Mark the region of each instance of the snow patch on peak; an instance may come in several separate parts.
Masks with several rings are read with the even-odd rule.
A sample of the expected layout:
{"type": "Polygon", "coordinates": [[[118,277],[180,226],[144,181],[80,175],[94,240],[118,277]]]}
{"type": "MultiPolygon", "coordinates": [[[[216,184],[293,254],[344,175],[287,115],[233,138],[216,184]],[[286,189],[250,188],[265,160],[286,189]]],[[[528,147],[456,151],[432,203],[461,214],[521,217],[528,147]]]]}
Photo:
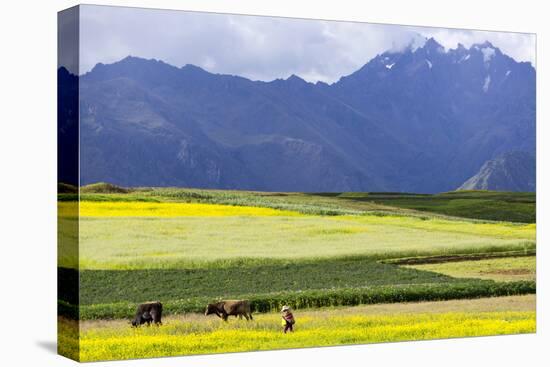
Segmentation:
{"type": "Polygon", "coordinates": [[[469,54],[462,56],[460,60],[457,62],[460,63],[466,61],[469,59],[470,59],[471,55],[469,54]]]}
{"type": "Polygon", "coordinates": [[[433,65],[432,62],[427,59],[425,59],[426,62],[429,68],[432,69],[433,65]]]}
{"type": "Polygon", "coordinates": [[[487,91],[488,91],[491,80],[491,79],[490,75],[487,75],[484,81],[484,84],[482,88],[485,93],[487,93],[487,91]]]}
{"type": "Polygon", "coordinates": [[[481,49],[481,51],[483,55],[483,59],[485,63],[488,63],[494,57],[495,53],[495,49],[492,47],[485,47],[481,49]]]}

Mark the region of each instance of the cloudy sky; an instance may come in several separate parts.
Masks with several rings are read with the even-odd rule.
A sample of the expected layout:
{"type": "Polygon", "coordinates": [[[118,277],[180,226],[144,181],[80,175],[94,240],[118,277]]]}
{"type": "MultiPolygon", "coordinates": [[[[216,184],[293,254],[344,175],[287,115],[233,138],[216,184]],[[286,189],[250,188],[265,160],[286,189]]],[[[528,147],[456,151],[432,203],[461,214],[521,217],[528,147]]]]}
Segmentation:
{"type": "Polygon", "coordinates": [[[197,65],[211,72],[238,75],[252,79],[267,81],[295,74],[311,82],[319,81],[332,82],[355,71],[376,55],[390,49],[401,50],[412,42],[420,46],[425,37],[433,37],[446,48],[455,48],[458,42],[467,46],[487,40],[518,61],[535,61],[535,36],[530,34],[478,31],[359,23],[248,16],[101,6],[81,6],[80,30],[81,40],[80,73],[85,73],[98,63],[112,63],[129,55],[162,60],[176,66],[191,64],[197,65]]]}

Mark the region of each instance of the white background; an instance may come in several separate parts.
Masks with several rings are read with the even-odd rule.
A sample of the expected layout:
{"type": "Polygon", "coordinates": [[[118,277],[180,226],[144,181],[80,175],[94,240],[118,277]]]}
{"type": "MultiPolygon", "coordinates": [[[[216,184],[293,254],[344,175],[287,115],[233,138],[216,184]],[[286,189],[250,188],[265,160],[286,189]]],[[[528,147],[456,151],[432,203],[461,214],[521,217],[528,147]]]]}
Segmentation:
{"type": "MultiPolygon", "coordinates": [[[[0,101],[0,286],[0,363],[5,366],[63,366],[76,364],[55,354],[56,324],[56,11],[77,4],[73,1],[6,1],[2,3],[0,15],[0,101]]],[[[352,364],[378,366],[548,366],[550,342],[549,300],[547,285],[550,262],[548,247],[548,166],[546,162],[550,149],[545,143],[548,139],[548,118],[550,47],[548,10],[544,9],[545,1],[416,0],[368,1],[229,0],[129,1],[95,1],[99,4],[123,5],[311,18],[528,32],[537,33],[537,54],[538,190],[537,199],[538,237],[538,318],[536,335],[528,335],[369,345],[284,351],[173,358],[93,364],[97,366],[220,366],[270,366],[301,365],[332,366],[352,364]]]]}

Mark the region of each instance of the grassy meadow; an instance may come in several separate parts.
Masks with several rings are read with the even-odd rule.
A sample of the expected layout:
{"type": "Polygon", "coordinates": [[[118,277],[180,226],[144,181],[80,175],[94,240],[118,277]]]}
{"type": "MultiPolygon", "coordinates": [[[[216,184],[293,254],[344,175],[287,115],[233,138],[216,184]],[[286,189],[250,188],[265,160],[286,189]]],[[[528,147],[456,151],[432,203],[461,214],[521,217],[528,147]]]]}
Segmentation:
{"type": "MultiPolygon", "coordinates": [[[[106,184],[96,184],[81,188],[80,203],[75,192],[59,194],[60,237],[59,276],[79,283],[78,308],[69,292],[60,291],[60,310],[81,320],[80,343],[72,344],[72,352],[85,361],[235,351],[534,332],[535,318],[534,312],[536,232],[534,194],[479,192],[464,192],[435,195],[350,193],[275,193],[167,188],[146,188],[128,189],[106,184]],[[219,299],[250,299],[255,313],[255,321],[248,323],[231,320],[229,324],[200,315],[206,304],[219,299]],[[166,322],[161,328],[130,329],[128,323],[138,303],[157,299],[163,303],[166,322]],[[301,320],[298,333],[281,337],[277,312],[284,303],[292,306],[301,320]],[[78,263],[72,246],[76,235],[79,239],[78,263]],[[382,303],[386,313],[372,314],[382,303]],[[431,313],[426,304],[433,304],[438,313],[431,313]],[[81,217],[74,214],[77,205],[81,217]]],[[[61,318],[60,330],[72,331],[71,321],[61,318]]]]}
{"type": "Polygon", "coordinates": [[[533,255],[532,256],[516,257],[498,258],[485,260],[446,262],[442,263],[413,265],[408,267],[419,270],[423,270],[440,274],[444,274],[456,278],[473,278],[486,279],[498,281],[536,281],[536,259],[533,255]]]}

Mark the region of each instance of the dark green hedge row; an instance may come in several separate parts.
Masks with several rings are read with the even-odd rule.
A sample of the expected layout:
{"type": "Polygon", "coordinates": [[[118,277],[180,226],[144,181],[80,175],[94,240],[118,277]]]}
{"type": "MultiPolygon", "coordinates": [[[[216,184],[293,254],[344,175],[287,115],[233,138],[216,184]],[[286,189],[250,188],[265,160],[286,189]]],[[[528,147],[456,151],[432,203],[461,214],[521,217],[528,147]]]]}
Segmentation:
{"type": "Polygon", "coordinates": [[[475,298],[527,294],[536,292],[536,282],[521,281],[523,282],[494,283],[484,282],[451,283],[443,284],[409,285],[400,287],[394,286],[383,286],[372,288],[331,290],[327,291],[318,291],[277,295],[269,297],[251,298],[256,312],[266,312],[279,309],[282,305],[287,304],[297,309],[301,308],[339,306],[350,306],[364,304],[432,301],[436,301],[456,299],[475,298]]]}
{"type": "MultiPolygon", "coordinates": [[[[532,281],[504,282],[489,282],[471,281],[460,283],[434,284],[423,284],[400,286],[382,286],[367,288],[360,288],[306,291],[300,292],[285,292],[244,297],[251,301],[254,312],[266,312],[278,310],[285,304],[297,309],[336,306],[349,306],[365,304],[429,301],[434,301],[529,294],[536,293],[536,283],[532,281]]],[[[136,304],[120,303],[81,306],[79,310],[81,320],[92,319],[131,318],[135,310],[136,304]]],[[[179,300],[162,300],[165,314],[175,314],[203,312],[207,303],[215,300],[204,298],[195,298],[179,300]]],[[[59,300],[59,310],[69,316],[77,315],[77,307],[59,300]]]]}

